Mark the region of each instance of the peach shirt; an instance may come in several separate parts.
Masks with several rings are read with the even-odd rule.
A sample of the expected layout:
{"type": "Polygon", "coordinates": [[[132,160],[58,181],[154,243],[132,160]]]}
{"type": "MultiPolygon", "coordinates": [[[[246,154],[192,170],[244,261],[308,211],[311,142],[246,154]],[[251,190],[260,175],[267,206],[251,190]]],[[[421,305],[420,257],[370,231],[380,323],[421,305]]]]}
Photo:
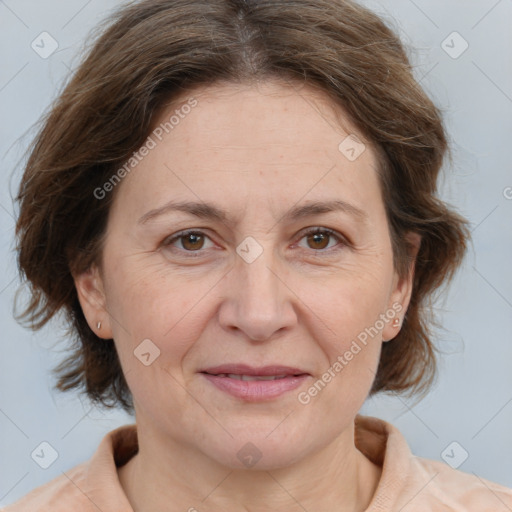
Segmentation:
{"type": "MultiPolygon", "coordinates": [[[[372,500],[365,512],[425,512],[429,511],[444,512],[512,512],[512,490],[474,475],[453,469],[446,463],[417,457],[412,454],[405,439],[398,429],[383,420],[367,416],[357,415],[355,425],[355,443],[358,449],[376,464],[383,468],[381,478],[372,500]]],[[[3,512],[134,512],[118,480],[117,468],[127,462],[138,450],[136,424],[122,426],[106,434],[91,458],[45,484],[38,487],[13,504],[3,508],[3,512]]]]}

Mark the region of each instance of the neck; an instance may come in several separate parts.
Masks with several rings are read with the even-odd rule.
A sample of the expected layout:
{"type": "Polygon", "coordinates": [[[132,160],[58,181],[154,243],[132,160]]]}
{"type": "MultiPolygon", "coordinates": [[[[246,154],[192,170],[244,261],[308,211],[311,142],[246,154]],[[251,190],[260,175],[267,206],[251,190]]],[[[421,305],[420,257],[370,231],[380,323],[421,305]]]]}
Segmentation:
{"type": "Polygon", "coordinates": [[[370,461],[354,445],[354,424],[352,424],[328,445],[312,454],[307,455],[291,465],[267,470],[245,469],[234,469],[221,465],[190,447],[163,438],[158,432],[138,427],[139,452],[126,464],[118,469],[120,482],[135,512],[188,511],[192,512],[204,510],[229,512],[243,509],[249,512],[259,512],[277,510],[318,510],[344,512],[364,511],[368,507],[379,481],[381,469],[370,461]],[[162,451],[161,446],[167,446],[166,451],[162,451]]]}

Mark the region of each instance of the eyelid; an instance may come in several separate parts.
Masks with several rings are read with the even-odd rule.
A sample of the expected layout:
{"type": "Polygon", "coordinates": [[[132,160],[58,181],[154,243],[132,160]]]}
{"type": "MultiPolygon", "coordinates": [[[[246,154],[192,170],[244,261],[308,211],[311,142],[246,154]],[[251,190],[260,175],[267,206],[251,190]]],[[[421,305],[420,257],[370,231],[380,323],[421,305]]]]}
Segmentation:
{"type": "Polygon", "coordinates": [[[311,249],[312,253],[320,255],[330,253],[331,250],[335,250],[340,245],[349,247],[351,245],[347,238],[342,235],[333,229],[321,226],[316,226],[312,227],[306,228],[299,233],[298,241],[294,245],[298,244],[304,237],[311,234],[320,233],[325,233],[334,238],[339,242],[336,246],[331,247],[328,249],[320,250],[316,250],[311,249]]]}
{"type": "Polygon", "coordinates": [[[164,238],[160,245],[165,248],[166,247],[170,247],[184,253],[192,254],[196,253],[198,255],[202,254],[202,249],[195,251],[187,251],[183,249],[173,247],[172,244],[176,241],[190,234],[195,234],[200,235],[208,239],[213,242],[212,238],[204,231],[204,228],[193,228],[180,231],[172,235],[170,235],[164,238]]]}
{"type": "MultiPolygon", "coordinates": [[[[337,245],[327,249],[319,250],[310,249],[311,253],[315,255],[330,254],[331,251],[338,250],[340,245],[347,247],[351,245],[348,239],[333,229],[321,226],[314,226],[305,228],[299,232],[298,239],[292,246],[293,247],[297,245],[303,238],[310,234],[319,233],[325,233],[339,241],[337,245]]],[[[166,247],[171,247],[182,253],[186,253],[188,257],[196,257],[201,256],[205,249],[200,249],[196,251],[188,251],[183,249],[172,247],[173,243],[181,238],[191,234],[195,234],[203,236],[213,242],[212,238],[207,234],[205,228],[193,228],[189,229],[185,229],[167,237],[162,241],[161,246],[166,247]]]]}

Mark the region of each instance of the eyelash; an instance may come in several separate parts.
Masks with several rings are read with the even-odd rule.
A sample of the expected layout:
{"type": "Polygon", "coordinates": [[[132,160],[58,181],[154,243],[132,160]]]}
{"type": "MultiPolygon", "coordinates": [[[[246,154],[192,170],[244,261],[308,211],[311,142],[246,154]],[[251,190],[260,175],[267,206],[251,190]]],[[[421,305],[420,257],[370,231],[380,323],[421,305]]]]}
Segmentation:
{"type": "MultiPolygon", "coordinates": [[[[328,228],[314,227],[304,231],[299,239],[299,242],[308,235],[319,234],[326,234],[335,239],[338,243],[337,245],[326,249],[315,250],[311,249],[315,255],[331,254],[331,250],[340,250],[339,246],[344,246],[348,247],[350,245],[347,240],[336,232],[328,228]]],[[[171,247],[174,242],[191,234],[203,236],[210,239],[208,235],[199,230],[190,229],[180,232],[165,239],[164,240],[161,245],[165,247],[171,247]]],[[[187,254],[187,257],[198,257],[202,256],[202,249],[194,251],[189,251],[185,249],[177,248],[173,248],[187,254]]]]}

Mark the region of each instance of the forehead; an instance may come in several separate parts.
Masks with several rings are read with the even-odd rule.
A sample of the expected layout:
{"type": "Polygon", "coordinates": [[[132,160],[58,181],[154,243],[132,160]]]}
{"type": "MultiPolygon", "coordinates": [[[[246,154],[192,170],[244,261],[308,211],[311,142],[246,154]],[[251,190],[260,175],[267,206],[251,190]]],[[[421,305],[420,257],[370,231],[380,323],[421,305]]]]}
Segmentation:
{"type": "Polygon", "coordinates": [[[162,131],[163,138],[172,139],[174,146],[183,145],[194,149],[194,142],[225,150],[260,148],[263,143],[267,149],[291,147],[298,156],[302,149],[315,152],[338,150],[339,138],[352,134],[364,139],[352,125],[342,107],[331,100],[326,93],[310,85],[298,85],[277,80],[263,82],[247,83],[219,83],[196,88],[175,98],[169,106],[161,110],[154,123],[154,129],[162,131]],[[193,135],[208,135],[207,139],[201,140],[193,135]],[[187,107],[193,100],[196,105],[192,108],[187,107]]]}
{"type": "Polygon", "coordinates": [[[238,201],[240,207],[258,201],[277,212],[281,203],[295,204],[302,198],[313,201],[342,192],[365,207],[380,194],[377,176],[377,160],[372,146],[354,129],[343,111],[322,92],[306,86],[294,86],[277,82],[254,84],[219,84],[196,89],[183,94],[160,112],[154,123],[150,136],[152,148],[127,177],[123,185],[134,209],[141,203],[159,206],[172,199],[185,200],[206,200],[219,203],[220,199],[238,201]]]}

